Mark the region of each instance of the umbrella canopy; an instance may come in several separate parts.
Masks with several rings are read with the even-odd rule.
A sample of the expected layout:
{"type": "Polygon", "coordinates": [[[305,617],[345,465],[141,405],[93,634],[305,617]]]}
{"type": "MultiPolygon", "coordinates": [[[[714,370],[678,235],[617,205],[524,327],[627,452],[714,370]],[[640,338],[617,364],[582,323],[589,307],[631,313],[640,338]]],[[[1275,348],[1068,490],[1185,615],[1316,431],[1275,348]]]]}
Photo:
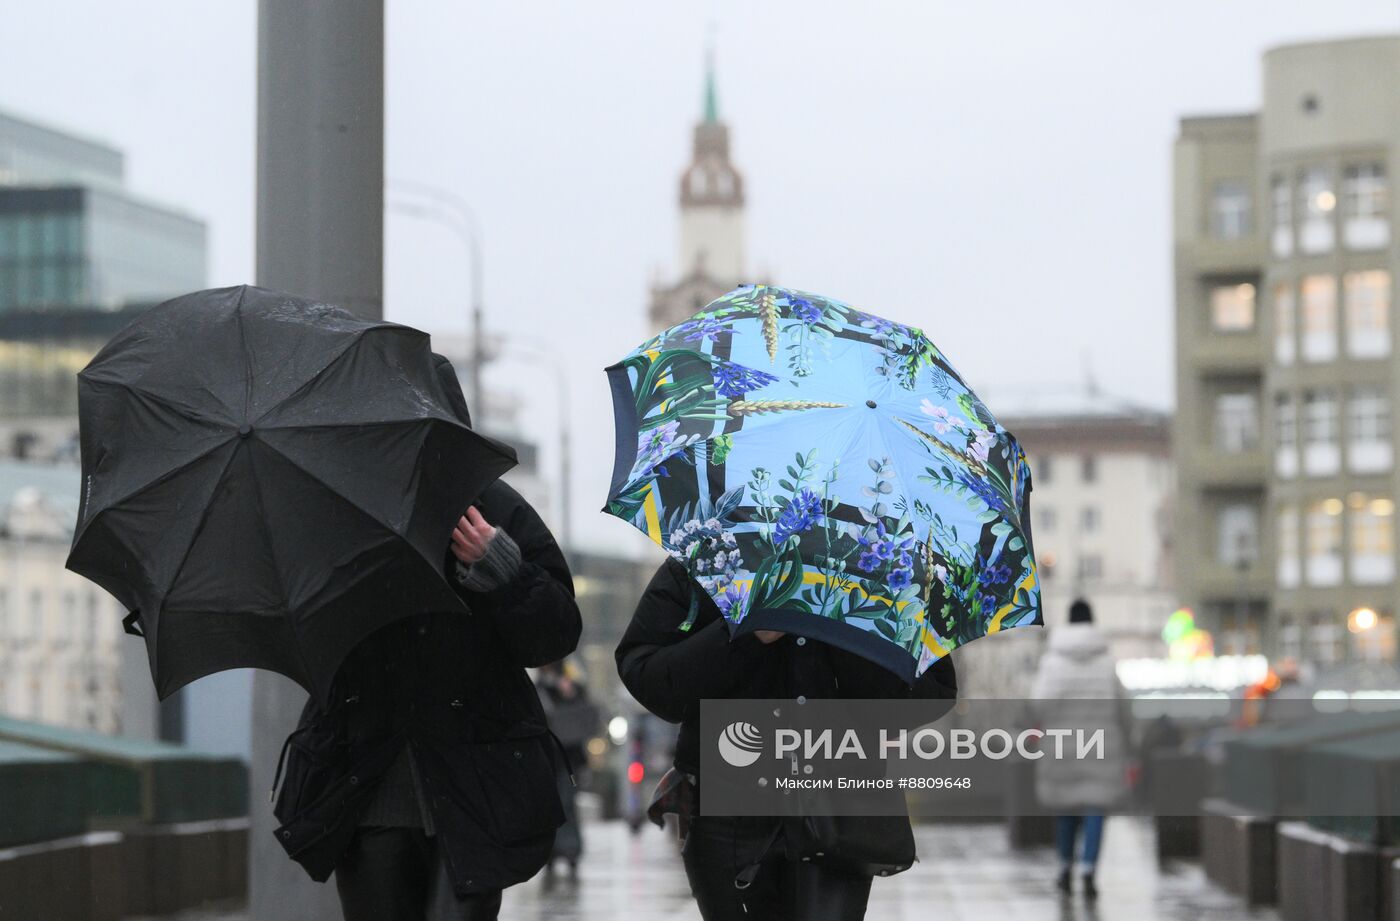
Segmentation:
{"type": "Polygon", "coordinates": [[[145,638],[157,691],[163,698],[195,678],[228,668],[258,667],[286,674],[324,699],[344,654],[372,631],[405,614],[464,608],[443,574],[452,526],[478,493],[516,462],[512,450],[471,431],[452,409],[446,387],[435,372],[427,334],[396,324],[358,319],[342,309],[251,286],[197,292],[154,307],[112,339],[78,376],[83,489],[68,567],[104,587],[132,611],[145,638]]]}
{"type": "Polygon", "coordinates": [[[702,313],[650,340],[610,369],[618,447],[607,511],[637,526],[682,563],[718,604],[734,634],[768,628],[810,636],[866,656],[911,681],[950,649],[993,631],[1042,621],[1028,510],[1030,471],[1021,448],[921,331],[816,295],[774,287],[745,286],[711,303],[702,313]]]}

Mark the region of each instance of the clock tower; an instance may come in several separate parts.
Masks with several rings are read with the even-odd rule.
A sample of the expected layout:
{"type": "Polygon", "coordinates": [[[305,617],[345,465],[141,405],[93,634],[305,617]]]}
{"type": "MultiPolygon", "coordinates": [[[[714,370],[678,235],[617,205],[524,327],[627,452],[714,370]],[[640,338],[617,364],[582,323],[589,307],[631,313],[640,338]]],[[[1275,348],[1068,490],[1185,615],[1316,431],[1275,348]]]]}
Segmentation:
{"type": "Polygon", "coordinates": [[[650,325],[658,330],[679,323],[717,297],[752,279],[747,278],[744,260],[744,179],[730,160],[729,127],[720,120],[713,62],[707,63],[702,120],[695,126],[691,162],[681,174],[679,185],[680,225],[678,279],[673,285],[653,287],[649,313],[650,325]]]}

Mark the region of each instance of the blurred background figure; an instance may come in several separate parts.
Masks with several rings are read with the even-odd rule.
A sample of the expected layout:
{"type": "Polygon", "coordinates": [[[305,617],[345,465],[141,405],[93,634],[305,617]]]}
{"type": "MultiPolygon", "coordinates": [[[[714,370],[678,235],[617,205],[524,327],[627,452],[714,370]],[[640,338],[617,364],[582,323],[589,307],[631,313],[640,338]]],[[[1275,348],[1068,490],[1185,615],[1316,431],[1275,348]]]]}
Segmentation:
{"type": "Polygon", "coordinates": [[[569,766],[561,765],[557,775],[559,791],[565,814],[565,824],[558,829],[551,858],[545,869],[547,885],[554,881],[558,862],[567,862],[570,880],[577,880],[578,862],[583,852],[582,832],[577,809],[576,784],[587,784],[587,779],[582,773],[588,769],[587,742],[600,731],[600,715],[598,709],[589,698],[580,670],[571,662],[562,660],[541,667],[536,674],[536,685],[551,731],[561,744],[569,762],[569,766]],[[570,765],[575,775],[570,775],[570,765]]]}
{"type": "Polygon", "coordinates": [[[1043,759],[1036,763],[1036,792],[1041,804],[1058,811],[1055,839],[1061,868],[1056,883],[1064,894],[1071,893],[1074,863],[1077,855],[1085,899],[1097,899],[1095,872],[1101,848],[1105,812],[1124,796],[1127,770],[1127,735],[1119,720],[1105,720],[1103,701],[1124,699],[1106,637],[1093,623],[1092,607],[1082,598],[1071,604],[1068,624],[1053,628],[1031,691],[1044,722],[1105,729],[1103,758],[1043,759]]]}

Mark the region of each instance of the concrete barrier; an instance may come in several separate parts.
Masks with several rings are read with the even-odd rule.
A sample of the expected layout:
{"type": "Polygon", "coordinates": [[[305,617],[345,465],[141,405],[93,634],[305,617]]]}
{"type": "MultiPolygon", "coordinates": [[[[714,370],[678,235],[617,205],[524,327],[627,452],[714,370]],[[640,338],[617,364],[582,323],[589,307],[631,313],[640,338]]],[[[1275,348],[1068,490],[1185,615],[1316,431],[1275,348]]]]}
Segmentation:
{"type": "Polygon", "coordinates": [[[1329,878],[1326,921],[1378,921],[1381,916],[1382,899],[1380,850],[1375,846],[1333,837],[1329,840],[1327,864],[1329,878]]]}
{"type": "Polygon", "coordinates": [[[1330,885],[1328,836],[1312,828],[1303,822],[1281,822],[1277,829],[1277,847],[1278,909],[1282,921],[1322,921],[1327,918],[1327,907],[1330,902],[1330,885]]]}
{"type": "Polygon", "coordinates": [[[1217,799],[1204,802],[1200,821],[1201,835],[1201,861],[1207,877],[1227,891],[1241,897],[1251,906],[1275,904],[1278,896],[1277,847],[1277,820],[1271,817],[1250,815],[1235,805],[1217,799]]]}
{"type": "Polygon", "coordinates": [[[140,827],[128,830],[101,832],[0,850],[0,921],[115,921],[134,916],[158,917],[196,908],[242,904],[247,900],[247,819],[233,819],[177,825],[140,827]]]}

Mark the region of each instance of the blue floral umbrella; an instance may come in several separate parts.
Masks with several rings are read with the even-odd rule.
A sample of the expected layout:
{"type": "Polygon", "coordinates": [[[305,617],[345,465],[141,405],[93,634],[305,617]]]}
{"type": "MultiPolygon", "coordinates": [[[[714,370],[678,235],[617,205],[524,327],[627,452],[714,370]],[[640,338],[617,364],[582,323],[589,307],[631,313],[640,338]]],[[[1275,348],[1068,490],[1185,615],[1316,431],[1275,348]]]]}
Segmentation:
{"type": "Polygon", "coordinates": [[[1043,623],[1029,519],[1030,472],[1024,453],[923,333],[828,298],[776,287],[745,286],[711,303],[702,313],[654,338],[609,369],[617,428],[617,458],[606,511],[635,525],[681,562],[717,603],[734,635],[765,628],[809,636],[865,656],[912,682],[935,660],[960,644],[1009,627],[1043,623]]]}

